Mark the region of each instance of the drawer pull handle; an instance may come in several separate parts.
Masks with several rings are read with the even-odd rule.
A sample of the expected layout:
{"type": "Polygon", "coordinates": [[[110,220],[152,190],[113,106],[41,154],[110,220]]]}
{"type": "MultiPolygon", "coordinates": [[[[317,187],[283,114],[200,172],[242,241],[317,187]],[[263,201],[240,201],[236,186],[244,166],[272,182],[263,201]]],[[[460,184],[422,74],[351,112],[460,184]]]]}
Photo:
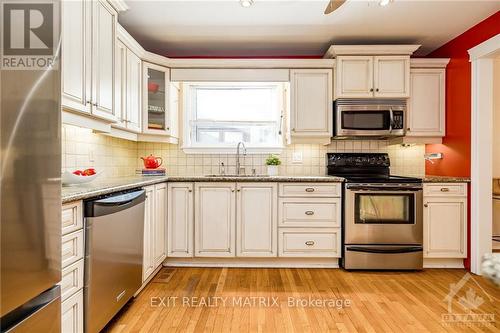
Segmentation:
{"type": "Polygon", "coordinates": [[[314,215],[314,211],[306,211],[305,214],[310,216],[313,215],[314,215]]]}
{"type": "Polygon", "coordinates": [[[441,188],[440,191],[443,192],[448,192],[451,190],[448,188],[441,188]]]}
{"type": "Polygon", "coordinates": [[[307,241],[306,240],[305,245],[310,246],[312,246],[316,243],[313,241],[307,241]]]}
{"type": "Polygon", "coordinates": [[[309,188],[311,187],[307,188],[304,190],[307,192],[313,192],[316,190],[313,188],[309,188]]]}

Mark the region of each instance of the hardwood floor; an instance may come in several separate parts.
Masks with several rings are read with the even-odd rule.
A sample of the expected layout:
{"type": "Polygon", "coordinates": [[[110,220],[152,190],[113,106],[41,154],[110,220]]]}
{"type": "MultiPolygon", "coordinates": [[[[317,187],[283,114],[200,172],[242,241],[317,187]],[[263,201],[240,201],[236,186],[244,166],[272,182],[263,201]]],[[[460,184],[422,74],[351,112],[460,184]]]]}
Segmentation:
{"type": "Polygon", "coordinates": [[[112,332],[500,332],[500,289],[481,277],[465,275],[467,271],[454,269],[428,270],[421,272],[349,272],[339,269],[280,269],[220,268],[163,268],[146,288],[116,316],[105,330],[112,332]],[[444,299],[450,291],[450,284],[457,284],[458,293],[452,298],[452,315],[448,315],[448,304],[444,299]],[[474,322],[448,322],[443,320],[456,317],[467,313],[471,315],[465,318],[474,322]],[[317,307],[306,304],[309,298],[318,301],[317,307]],[[292,301],[303,300],[304,304],[289,304],[289,296],[292,301]],[[335,304],[334,299],[340,300],[341,304],[335,304]],[[334,305],[345,305],[342,309],[334,305]]]}

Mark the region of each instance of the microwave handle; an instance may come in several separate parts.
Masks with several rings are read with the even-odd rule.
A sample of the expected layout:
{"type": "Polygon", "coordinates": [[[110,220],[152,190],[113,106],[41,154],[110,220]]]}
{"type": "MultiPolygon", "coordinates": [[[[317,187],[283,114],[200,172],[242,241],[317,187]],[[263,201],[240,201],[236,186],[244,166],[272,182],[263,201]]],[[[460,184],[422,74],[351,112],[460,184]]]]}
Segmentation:
{"type": "Polygon", "coordinates": [[[390,125],[389,132],[392,133],[394,121],[394,116],[392,108],[389,108],[390,120],[390,125]]]}

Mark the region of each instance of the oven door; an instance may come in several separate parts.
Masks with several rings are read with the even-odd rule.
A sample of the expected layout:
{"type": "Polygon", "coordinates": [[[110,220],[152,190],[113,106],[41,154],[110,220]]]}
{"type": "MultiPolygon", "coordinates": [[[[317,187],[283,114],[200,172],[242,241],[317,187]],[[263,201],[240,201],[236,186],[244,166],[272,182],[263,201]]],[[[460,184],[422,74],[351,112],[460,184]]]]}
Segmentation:
{"type": "Polygon", "coordinates": [[[365,244],[369,245],[378,244],[422,244],[423,240],[422,184],[407,185],[389,184],[346,184],[345,211],[345,244],[365,244]]]}

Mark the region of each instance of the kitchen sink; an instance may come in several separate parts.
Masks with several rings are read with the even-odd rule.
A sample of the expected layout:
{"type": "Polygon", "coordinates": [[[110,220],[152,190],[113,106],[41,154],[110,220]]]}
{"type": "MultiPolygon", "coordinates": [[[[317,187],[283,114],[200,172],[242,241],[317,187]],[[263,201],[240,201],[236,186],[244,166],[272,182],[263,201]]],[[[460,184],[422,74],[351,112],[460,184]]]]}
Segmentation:
{"type": "Polygon", "coordinates": [[[205,177],[215,177],[213,178],[220,177],[243,177],[241,178],[248,177],[269,177],[269,175],[263,174],[248,175],[246,174],[223,174],[225,175],[217,174],[208,174],[210,175],[205,175],[205,177]]]}

